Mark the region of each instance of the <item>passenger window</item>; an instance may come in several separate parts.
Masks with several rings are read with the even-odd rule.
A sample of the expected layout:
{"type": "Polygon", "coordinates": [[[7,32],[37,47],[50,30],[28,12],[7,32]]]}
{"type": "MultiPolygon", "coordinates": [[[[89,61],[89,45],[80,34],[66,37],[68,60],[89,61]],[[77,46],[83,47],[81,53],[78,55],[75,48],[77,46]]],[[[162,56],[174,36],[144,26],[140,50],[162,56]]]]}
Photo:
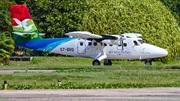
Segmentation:
{"type": "Polygon", "coordinates": [[[83,42],[80,42],[80,46],[83,46],[83,42]]]}
{"type": "Polygon", "coordinates": [[[127,43],[124,43],[123,46],[126,47],[127,45],[127,43]]]}
{"type": "Polygon", "coordinates": [[[109,46],[114,46],[111,44],[109,44],[109,46]]]}
{"type": "Polygon", "coordinates": [[[104,42],[104,46],[107,46],[106,42],[105,44],[104,42]]]}
{"type": "Polygon", "coordinates": [[[88,45],[91,46],[92,44],[92,42],[88,42],[88,45]]]}
{"type": "Polygon", "coordinates": [[[94,42],[94,46],[97,46],[97,42],[94,42]]]}

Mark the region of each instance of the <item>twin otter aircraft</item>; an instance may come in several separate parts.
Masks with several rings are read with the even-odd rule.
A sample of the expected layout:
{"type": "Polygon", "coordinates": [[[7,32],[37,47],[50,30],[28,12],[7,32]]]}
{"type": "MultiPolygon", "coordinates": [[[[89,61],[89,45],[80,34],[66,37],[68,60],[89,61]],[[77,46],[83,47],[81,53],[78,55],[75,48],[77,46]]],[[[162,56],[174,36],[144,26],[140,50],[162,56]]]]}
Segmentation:
{"type": "MultiPolygon", "coordinates": [[[[69,36],[69,38],[54,38],[42,39],[34,23],[26,5],[11,5],[10,7],[12,22],[14,38],[16,45],[36,50],[67,55],[74,56],[86,57],[96,59],[91,63],[94,65],[100,65],[100,61],[104,59],[104,65],[112,65],[111,59],[145,59],[149,60],[153,58],[156,58],[165,56],[169,53],[165,49],[152,45],[143,42],[142,37],[141,39],[141,34],[133,33],[127,33],[119,35],[96,35],[89,32],[83,31],[77,31],[66,33],[65,35],[69,36]]],[[[147,61],[144,63],[151,65],[151,61],[147,61]]]]}

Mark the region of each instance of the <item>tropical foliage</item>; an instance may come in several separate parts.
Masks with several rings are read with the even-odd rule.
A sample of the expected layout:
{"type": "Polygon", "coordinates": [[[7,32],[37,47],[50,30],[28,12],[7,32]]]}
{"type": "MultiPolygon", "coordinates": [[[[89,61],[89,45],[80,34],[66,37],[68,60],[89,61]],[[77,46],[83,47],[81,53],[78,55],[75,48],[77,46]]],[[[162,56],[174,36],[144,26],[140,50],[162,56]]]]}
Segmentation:
{"type": "Polygon", "coordinates": [[[174,60],[178,56],[180,48],[179,33],[177,20],[179,16],[178,12],[179,8],[178,0],[171,1],[167,0],[146,0],[146,2],[143,0],[0,0],[0,32],[6,31],[11,32],[10,16],[9,11],[9,5],[17,3],[24,3],[27,5],[40,32],[46,33],[46,37],[60,37],[64,36],[64,33],[71,31],[80,30],[84,30],[89,31],[93,33],[100,34],[120,34],[124,33],[129,32],[141,33],[146,42],[159,46],[168,50],[169,54],[166,58],[161,58],[162,61],[174,60]],[[170,12],[177,12],[175,14],[170,12]],[[165,4],[166,6],[162,5],[165,4]],[[170,9],[166,8],[169,7],[170,9]]]}
{"type": "Polygon", "coordinates": [[[14,50],[14,42],[12,38],[11,39],[11,34],[8,32],[3,32],[2,34],[1,32],[0,39],[0,63],[5,64],[9,64],[9,58],[11,54],[14,50]]]}
{"type": "Polygon", "coordinates": [[[9,8],[10,5],[14,3],[8,0],[1,0],[0,3],[0,32],[8,31],[11,32],[12,30],[11,26],[11,22],[9,8]]]}
{"type": "Polygon", "coordinates": [[[90,11],[86,12],[86,13],[83,20],[82,30],[87,30],[94,33],[101,34],[107,33],[112,34],[120,34],[130,32],[134,32],[143,34],[143,40],[144,38],[146,43],[147,42],[164,48],[168,50],[169,54],[167,57],[160,59],[163,61],[172,60],[176,58],[176,57],[179,53],[180,46],[179,45],[180,41],[179,40],[180,35],[177,22],[172,15],[168,10],[160,1],[154,0],[146,0],[146,2],[143,1],[145,0],[113,0],[105,0],[107,1],[99,0],[88,0],[87,4],[91,6],[91,7],[90,11]]]}
{"type": "Polygon", "coordinates": [[[165,6],[167,6],[170,10],[171,12],[174,16],[180,25],[180,0],[161,0],[165,6]]]}
{"type": "Polygon", "coordinates": [[[0,3],[0,63],[5,64],[9,64],[9,58],[11,54],[14,50],[14,42],[11,36],[11,32],[10,34],[11,30],[12,32],[11,23],[10,17],[9,6],[14,3],[11,1],[5,0],[1,0],[0,3]]]}
{"type": "Polygon", "coordinates": [[[146,3],[142,0],[137,1],[131,0],[105,0],[107,1],[99,0],[86,0],[88,1],[81,0],[77,0],[75,3],[74,0],[64,0],[60,1],[56,0],[52,2],[51,0],[37,1],[32,2],[29,0],[27,4],[31,11],[34,16],[35,21],[42,32],[45,32],[47,37],[53,36],[56,37],[63,36],[65,32],[77,30],[84,30],[89,31],[93,33],[100,34],[120,34],[128,32],[134,32],[143,34],[143,38],[144,38],[146,42],[168,49],[169,55],[165,58],[161,58],[162,61],[172,60],[176,58],[179,53],[179,43],[178,39],[179,35],[178,24],[174,17],[164,5],[160,1],[154,0],[146,0],[146,3]]]}
{"type": "Polygon", "coordinates": [[[26,3],[32,14],[36,24],[39,28],[40,32],[44,32],[46,33],[46,37],[61,37],[65,35],[63,34],[70,31],[79,30],[82,26],[82,21],[84,13],[88,8],[88,5],[87,5],[85,0],[36,0],[32,2],[32,0],[27,0],[27,3],[26,3]]]}

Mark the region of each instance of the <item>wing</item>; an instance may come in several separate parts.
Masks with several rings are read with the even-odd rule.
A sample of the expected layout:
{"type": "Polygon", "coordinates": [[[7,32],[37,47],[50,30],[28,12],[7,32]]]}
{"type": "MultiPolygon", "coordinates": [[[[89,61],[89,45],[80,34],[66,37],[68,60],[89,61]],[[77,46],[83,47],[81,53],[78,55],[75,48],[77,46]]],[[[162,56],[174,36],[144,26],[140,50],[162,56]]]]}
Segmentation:
{"type": "Polygon", "coordinates": [[[93,34],[89,32],[85,31],[74,31],[72,32],[66,33],[65,35],[76,37],[85,39],[90,38],[102,38],[102,36],[93,34]]]}
{"type": "Polygon", "coordinates": [[[108,58],[107,57],[107,56],[103,49],[102,44],[101,46],[100,42],[107,43],[113,43],[111,41],[117,40],[118,38],[118,37],[111,35],[96,35],[89,32],[83,31],[73,31],[75,32],[71,32],[64,34],[66,35],[74,37],[77,37],[83,39],[92,40],[90,41],[95,40],[97,43],[98,41],[97,46],[98,46],[100,50],[100,54],[96,56],[96,59],[100,60],[108,58]]]}
{"type": "Polygon", "coordinates": [[[89,32],[85,31],[73,31],[75,32],[71,32],[64,34],[66,35],[74,37],[77,37],[81,39],[94,40],[98,42],[102,42],[101,41],[106,39],[113,40],[117,40],[118,38],[118,37],[110,35],[99,35],[93,34],[89,32]]]}

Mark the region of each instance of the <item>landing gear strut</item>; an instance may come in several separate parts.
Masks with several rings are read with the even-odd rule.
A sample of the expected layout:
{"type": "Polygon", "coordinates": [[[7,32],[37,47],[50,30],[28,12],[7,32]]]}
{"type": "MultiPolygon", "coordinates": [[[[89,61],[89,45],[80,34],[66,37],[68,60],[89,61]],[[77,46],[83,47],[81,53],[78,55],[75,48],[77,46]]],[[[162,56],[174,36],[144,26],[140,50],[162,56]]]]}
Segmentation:
{"type": "Polygon", "coordinates": [[[104,65],[107,66],[111,66],[112,64],[111,60],[109,60],[105,59],[104,61],[104,65]]]}
{"type": "Polygon", "coordinates": [[[145,65],[147,66],[151,66],[152,64],[152,60],[148,59],[145,61],[145,65]]]}
{"type": "Polygon", "coordinates": [[[100,61],[98,60],[94,60],[92,63],[93,66],[99,66],[100,65],[100,61]]]}

